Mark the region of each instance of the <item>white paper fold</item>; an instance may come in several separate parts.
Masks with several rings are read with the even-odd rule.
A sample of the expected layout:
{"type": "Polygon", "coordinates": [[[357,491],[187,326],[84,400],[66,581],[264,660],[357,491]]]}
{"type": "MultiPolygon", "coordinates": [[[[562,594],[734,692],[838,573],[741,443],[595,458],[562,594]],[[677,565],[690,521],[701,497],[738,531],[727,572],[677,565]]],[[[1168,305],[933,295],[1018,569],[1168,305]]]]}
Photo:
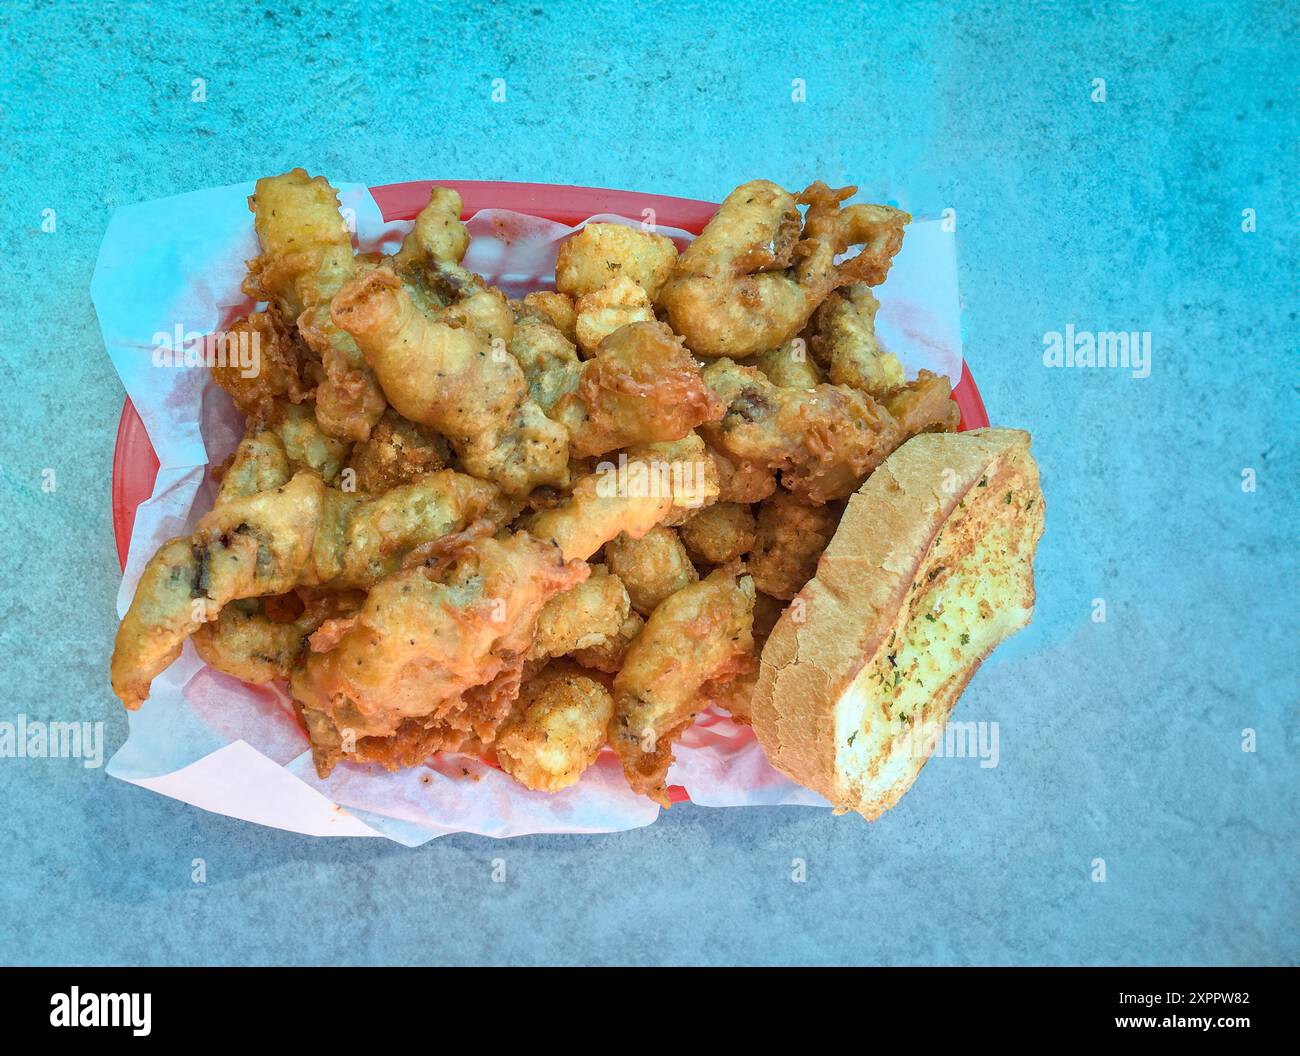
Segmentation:
{"type": "MultiPolygon", "coordinates": [[[[283,687],[246,685],[205,667],[188,644],[182,657],[156,681],[145,707],[129,716],[129,738],[109,762],[108,774],[207,810],[314,836],[383,836],[412,847],[456,831],[503,837],[535,833],[599,833],[630,829],[654,822],[660,808],[630,791],[608,749],[576,786],[554,795],[531,792],[475,758],[451,754],[399,773],[342,763],[326,781],[318,778],[283,687]]],[[[124,615],[145,564],[162,541],[189,530],[213,499],[206,467],[228,455],[242,434],[242,422],[205,367],[156,366],[155,350],[180,334],[209,334],[253,305],[240,289],[245,262],[258,253],[247,204],[252,183],[201,191],[117,209],[104,238],[91,288],[107,351],[150,436],[161,465],[153,496],[138,508],[117,610],[124,615]]],[[[912,373],[924,366],[958,380],[962,366],[954,238],[936,222],[913,222],[880,297],[877,333],[912,373]]],[[[790,782],[768,764],[750,729],[711,709],[681,740],[669,781],[685,786],[694,802],[707,806],[784,805],[827,806],[821,798],[790,782]]],[[[465,264],[514,296],[551,285],[558,243],[576,228],[509,211],[481,210],[467,223],[473,237],[465,264]]],[[[340,185],[340,204],[355,223],[359,249],[392,251],[411,224],[386,223],[364,185],[340,185]]],[[[691,234],[661,227],[684,245],[691,234]]],[[[635,224],[635,220],[602,215],[590,219],[635,224]]]]}

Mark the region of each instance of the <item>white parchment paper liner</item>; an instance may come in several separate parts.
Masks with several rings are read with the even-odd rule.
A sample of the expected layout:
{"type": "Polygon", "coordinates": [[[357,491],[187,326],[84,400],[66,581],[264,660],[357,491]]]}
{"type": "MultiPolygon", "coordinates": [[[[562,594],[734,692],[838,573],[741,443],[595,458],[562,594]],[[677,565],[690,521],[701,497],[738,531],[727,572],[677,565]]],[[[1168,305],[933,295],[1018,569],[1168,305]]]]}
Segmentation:
{"type": "MultiPolygon", "coordinates": [[[[592,833],[624,830],[652,823],[660,808],[629,790],[608,749],[578,784],[556,795],[531,792],[476,758],[449,754],[400,773],[342,763],[327,780],[319,780],[282,686],[250,686],[207,668],[188,644],[182,657],[157,679],[144,708],[129,715],[129,738],[108,763],[108,774],[204,809],[282,829],[319,836],[384,836],[412,847],[456,831],[499,837],[538,833],[592,833]]],[[[240,290],[245,264],[258,250],[246,201],[252,182],[123,207],[114,212],[100,251],[91,289],[107,351],[149,434],[161,466],[152,496],[138,508],[117,606],[124,615],[145,563],[164,540],[188,532],[213,499],[207,469],[232,451],[242,434],[241,417],[204,368],[155,366],[158,335],[213,332],[234,313],[253,307],[240,290]]],[[[960,316],[953,237],[934,220],[912,223],[880,298],[877,334],[913,374],[923,366],[959,380],[961,368],[960,316]]],[[[827,806],[822,798],[794,784],[770,767],[749,729],[711,710],[680,741],[670,778],[702,806],[789,805],[827,806]]],[[[473,238],[465,264],[514,296],[551,285],[557,244],[575,228],[503,210],[481,210],[468,223],[473,238]]],[[[354,220],[359,250],[393,249],[411,224],[385,222],[366,186],[343,183],[339,194],[345,217],[354,220]]],[[[684,245],[692,234],[660,227],[684,245]]],[[[634,224],[635,220],[603,215],[589,219],[634,224]]]]}

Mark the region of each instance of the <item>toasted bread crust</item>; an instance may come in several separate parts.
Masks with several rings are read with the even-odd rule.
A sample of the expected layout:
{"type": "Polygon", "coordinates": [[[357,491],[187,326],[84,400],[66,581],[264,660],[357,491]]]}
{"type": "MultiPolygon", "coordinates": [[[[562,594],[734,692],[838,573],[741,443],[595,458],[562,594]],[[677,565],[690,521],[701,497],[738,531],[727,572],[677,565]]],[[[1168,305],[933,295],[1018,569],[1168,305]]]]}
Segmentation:
{"type": "MultiPolygon", "coordinates": [[[[835,536],[822,557],[817,573],[778,621],[765,646],[752,703],[754,731],[772,763],[795,780],[827,798],[838,811],[856,810],[872,819],[897,801],[919,773],[924,757],[902,779],[886,780],[873,763],[869,774],[845,774],[837,768],[836,709],[847,689],[898,629],[913,590],[927,573],[936,538],[948,525],[977,537],[997,518],[1011,514],[994,506],[1011,483],[1026,498],[1020,531],[1026,544],[1017,549],[1022,626],[1033,606],[1032,559],[1042,524],[1042,499],[1028,434],[1017,429],[983,429],[957,434],[923,434],[910,439],[882,465],[850,500],[835,536]]],[[[970,659],[935,691],[927,707],[944,719],[988,650],[970,659]]]]}

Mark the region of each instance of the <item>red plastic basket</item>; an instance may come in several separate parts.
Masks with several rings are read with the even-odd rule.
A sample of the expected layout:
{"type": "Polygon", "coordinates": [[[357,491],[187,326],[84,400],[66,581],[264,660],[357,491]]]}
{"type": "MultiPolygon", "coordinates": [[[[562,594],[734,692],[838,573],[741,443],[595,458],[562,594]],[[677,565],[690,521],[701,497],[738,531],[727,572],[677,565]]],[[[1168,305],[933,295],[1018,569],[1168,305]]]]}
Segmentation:
{"type": "MultiPolygon", "coordinates": [[[[656,223],[698,234],[718,208],[716,204],[696,200],[607,189],[560,185],[480,181],[438,181],[440,185],[455,189],[463,198],[465,219],[486,208],[511,210],[573,225],[601,212],[639,218],[645,209],[654,209],[656,223]]],[[[112,495],[113,522],[119,561],[124,569],[137,507],[152,495],[160,464],[139,416],[129,398],[125,402],[119,424],[113,462],[112,495]]],[[[433,181],[413,181],[370,188],[385,222],[413,219],[428,201],[433,181]]],[[[986,427],[989,423],[982,399],[966,364],[952,397],[961,410],[961,430],[986,427]]],[[[669,791],[675,801],[687,798],[683,789],[674,785],[669,791]]]]}

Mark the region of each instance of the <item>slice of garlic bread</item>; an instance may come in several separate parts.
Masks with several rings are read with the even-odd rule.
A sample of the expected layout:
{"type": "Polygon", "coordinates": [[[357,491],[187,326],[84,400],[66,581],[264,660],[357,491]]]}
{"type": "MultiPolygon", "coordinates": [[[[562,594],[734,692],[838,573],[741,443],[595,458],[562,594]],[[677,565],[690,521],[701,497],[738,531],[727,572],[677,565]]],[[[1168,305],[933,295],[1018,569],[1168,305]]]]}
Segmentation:
{"type": "Polygon", "coordinates": [[[764,647],[753,702],[753,728],[773,765],[826,798],[839,813],[854,810],[873,820],[896,803],[916,779],[973,672],[1001,641],[1029,622],[1034,604],[1033,558],[1043,526],[1044,503],[1027,432],[1008,429],[984,429],[955,434],[921,434],[909,440],[878,468],[852,499],[814,577],[782,615],[764,647]]]}

